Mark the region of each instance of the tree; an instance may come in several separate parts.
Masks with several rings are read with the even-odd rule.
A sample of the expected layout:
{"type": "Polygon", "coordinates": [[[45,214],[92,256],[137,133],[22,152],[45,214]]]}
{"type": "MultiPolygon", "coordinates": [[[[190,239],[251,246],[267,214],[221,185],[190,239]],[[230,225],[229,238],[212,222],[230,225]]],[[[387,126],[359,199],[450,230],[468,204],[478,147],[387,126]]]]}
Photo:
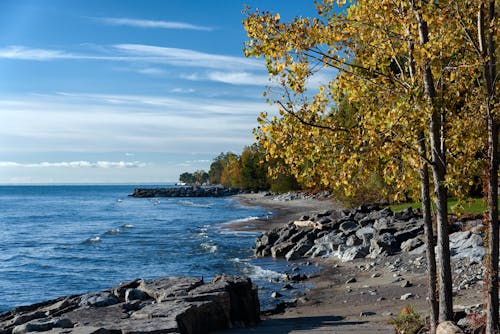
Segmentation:
{"type": "MultiPolygon", "coordinates": [[[[282,83],[283,93],[275,102],[279,106],[281,118],[261,115],[261,138],[269,156],[283,158],[301,182],[321,183],[326,186],[343,188],[348,192],[355,182],[374,171],[383,170],[384,180],[396,189],[395,197],[416,193],[413,180],[419,180],[426,232],[429,273],[432,330],[435,330],[436,314],[441,322],[452,318],[452,287],[448,234],[447,203],[448,190],[457,184],[457,175],[466,180],[471,176],[471,171],[457,164],[449,168],[450,162],[457,163],[456,155],[466,154],[462,147],[448,145],[458,143],[451,139],[460,131],[450,120],[456,121],[461,111],[454,101],[461,90],[460,75],[464,59],[462,55],[464,40],[454,7],[467,8],[467,2],[445,1],[354,1],[344,13],[335,6],[344,2],[325,1],[317,5],[318,18],[295,18],[292,22],[282,23],[279,14],[259,12],[248,15],[245,25],[250,40],[246,44],[246,56],[265,56],[269,73],[282,83]],[[432,173],[438,232],[439,290],[439,314],[434,293],[435,281],[433,248],[428,167],[432,173]],[[339,74],[315,93],[307,92],[307,81],[321,66],[335,69],[339,74]],[[339,95],[363,106],[347,117],[355,122],[355,126],[346,121],[337,105],[341,101],[339,95]]],[[[471,112],[475,117],[465,119],[469,128],[478,114],[471,112]]],[[[469,133],[463,141],[468,146],[472,140],[469,133]]],[[[465,191],[463,183],[455,191],[465,191]]],[[[469,91],[466,98],[473,98],[469,91]]]]}
{"type": "Polygon", "coordinates": [[[188,184],[192,184],[196,182],[196,180],[193,174],[188,172],[183,172],[179,177],[179,181],[188,184]]]}

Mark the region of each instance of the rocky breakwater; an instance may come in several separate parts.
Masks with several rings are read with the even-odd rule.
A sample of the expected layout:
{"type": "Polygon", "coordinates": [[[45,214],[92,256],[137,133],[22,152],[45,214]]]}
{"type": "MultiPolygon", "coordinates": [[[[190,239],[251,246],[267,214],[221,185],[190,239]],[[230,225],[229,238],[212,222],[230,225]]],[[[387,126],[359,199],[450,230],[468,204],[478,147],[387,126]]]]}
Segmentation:
{"type": "MultiPolygon", "coordinates": [[[[334,256],[343,261],[348,261],[358,258],[377,258],[404,252],[419,255],[425,252],[423,232],[423,223],[421,215],[410,208],[396,213],[392,212],[390,208],[363,205],[353,210],[335,210],[306,215],[279,228],[276,228],[257,237],[255,248],[255,256],[262,256],[284,257],[288,260],[295,260],[305,257],[319,257],[334,256]]],[[[460,222],[454,225],[450,225],[451,232],[458,231],[450,235],[450,245],[453,259],[467,258],[472,262],[481,262],[484,255],[484,249],[479,229],[461,232],[465,225],[472,223],[460,222]]]]}
{"type": "Polygon", "coordinates": [[[214,277],[210,283],[205,283],[202,279],[188,278],[166,278],[149,281],[138,279],[118,286],[108,290],[81,295],[70,296],[28,306],[22,306],[0,315],[0,334],[17,334],[33,332],[61,333],[170,333],[195,334],[236,327],[254,326],[259,320],[260,309],[256,287],[247,277],[222,275],[214,277]]]}
{"type": "Polygon", "coordinates": [[[217,197],[230,196],[235,195],[241,193],[241,190],[235,188],[213,187],[174,187],[170,188],[135,188],[133,194],[128,196],[135,197],[143,198],[158,197],[217,197]]]}

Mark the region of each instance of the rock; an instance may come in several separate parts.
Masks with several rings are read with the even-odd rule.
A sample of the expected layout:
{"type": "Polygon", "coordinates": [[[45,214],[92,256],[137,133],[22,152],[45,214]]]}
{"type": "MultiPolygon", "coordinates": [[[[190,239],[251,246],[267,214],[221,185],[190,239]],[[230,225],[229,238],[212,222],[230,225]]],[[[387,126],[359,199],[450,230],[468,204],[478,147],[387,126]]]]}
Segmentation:
{"type": "Polygon", "coordinates": [[[424,243],[421,237],[414,237],[416,238],[409,239],[401,243],[401,250],[405,252],[409,252],[424,244],[424,243]]]}
{"type": "Polygon", "coordinates": [[[104,307],[114,305],[121,301],[113,294],[109,292],[103,291],[105,292],[100,292],[92,293],[84,295],[80,298],[79,306],[85,306],[104,307]]]}
{"type": "Polygon", "coordinates": [[[444,321],[446,322],[442,322],[437,326],[436,333],[437,334],[463,334],[464,332],[456,325],[453,322],[449,321],[444,321]]]}
{"type": "Polygon", "coordinates": [[[398,246],[397,242],[395,238],[391,233],[385,233],[371,240],[370,245],[370,251],[369,258],[375,258],[383,254],[389,255],[393,254],[398,250],[398,246]]]}
{"type": "Polygon", "coordinates": [[[375,231],[372,226],[364,226],[356,231],[355,235],[360,239],[363,245],[368,245],[370,244],[370,240],[373,238],[375,231]]]}
{"type": "Polygon", "coordinates": [[[230,328],[254,325],[259,321],[260,308],[256,288],[248,278],[239,276],[227,276],[223,275],[214,277],[211,283],[205,283],[201,280],[192,278],[167,278],[150,281],[133,281],[109,290],[45,302],[13,310],[0,316],[0,333],[24,333],[36,331],[50,331],[50,333],[108,333],[112,332],[125,333],[177,333],[198,334],[230,328]],[[127,302],[133,295],[139,299],[127,302]],[[145,298],[147,296],[155,297],[155,301],[145,298]],[[38,314],[47,314],[42,319],[38,314]]]}
{"type": "Polygon", "coordinates": [[[218,186],[209,186],[195,187],[190,186],[186,187],[158,188],[135,188],[133,194],[128,196],[135,197],[142,197],[140,198],[149,197],[215,197],[230,196],[238,194],[242,192],[240,189],[232,188],[226,188],[218,186]]]}
{"type": "Polygon", "coordinates": [[[314,246],[313,242],[307,239],[303,240],[302,240],[293,247],[290,251],[286,253],[285,257],[288,261],[292,260],[296,260],[301,258],[314,246]]]}
{"type": "Polygon", "coordinates": [[[350,247],[344,248],[346,247],[339,246],[337,252],[335,252],[335,256],[337,257],[343,262],[351,261],[357,258],[364,258],[368,253],[369,248],[370,247],[361,245],[359,246],[350,247]]]}
{"type": "Polygon", "coordinates": [[[403,294],[400,298],[400,300],[407,300],[414,297],[415,296],[411,293],[405,293],[407,294],[403,294]]]}
{"type": "Polygon", "coordinates": [[[346,284],[354,283],[357,282],[356,278],[354,277],[352,277],[348,279],[345,283],[346,284]]]}
{"type": "Polygon", "coordinates": [[[376,313],[375,312],[367,311],[364,311],[360,312],[360,317],[364,317],[376,315],[376,313]]]}
{"type": "Polygon", "coordinates": [[[353,234],[348,237],[346,241],[346,246],[350,247],[358,245],[362,243],[362,239],[361,241],[357,236],[353,234]]]}
{"type": "Polygon", "coordinates": [[[339,230],[341,230],[345,235],[349,235],[355,232],[360,226],[356,221],[350,220],[345,222],[344,222],[339,226],[339,230]]]}
{"type": "Polygon", "coordinates": [[[294,244],[296,243],[288,241],[290,242],[285,242],[276,244],[276,245],[271,248],[271,254],[273,258],[283,257],[296,245],[294,244]]]}
{"type": "Polygon", "coordinates": [[[290,284],[289,283],[285,284],[282,288],[284,290],[288,290],[293,289],[293,286],[290,284]]]}
{"type": "Polygon", "coordinates": [[[411,219],[416,217],[416,214],[411,207],[409,207],[401,211],[399,211],[394,213],[394,218],[398,220],[407,221],[408,221],[411,219]]]}
{"type": "Polygon", "coordinates": [[[423,233],[423,225],[417,225],[419,226],[415,226],[408,229],[397,231],[394,235],[395,238],[398,243],[401,243],[410,239],[415,238],[423,233]]]}
{"type": "Polygon", "coordinates": [[[271,297],[274,298],[279,298],[283,296],[282,294],[276,291],[274,291],[271,293],[271,297]]]}
{"type": "Polygon", "coordinates": [[[381,274],[379,273],[375,273],[371,275],[371,278],[376,278],[381,277],[381,274]]]}
{"type": "Polygon", "coordinates": [[[151,298],[148,294],[141,290],[137,289],[127,289],[125,293],[125,302],[128,303],[135,300],[146,300],[151,298]]]}
{"type": "Polygon", "coordinates": [[[402,289],[403,288],[412,287],[413,285],[410,281],[406,280],[401,284],[402,289]]]}

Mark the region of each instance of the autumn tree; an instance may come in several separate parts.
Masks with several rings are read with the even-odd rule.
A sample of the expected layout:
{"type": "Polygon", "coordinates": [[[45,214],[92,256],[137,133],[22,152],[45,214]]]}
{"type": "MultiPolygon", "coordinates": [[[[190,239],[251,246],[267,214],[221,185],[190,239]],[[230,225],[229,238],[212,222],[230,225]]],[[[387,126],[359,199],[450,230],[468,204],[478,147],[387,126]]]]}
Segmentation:
{"type": "Polygon", "coordinates": [[[283,92],[279,98],[270,101],[278,104],[282,117],[261,116],[261,139],[269,155],[282,157],[301,181],[322,183],[334,187],[342,187],[348,191],[353,183],[365,180],[367,173],[382,169],[385,182],[394,186],[396,197],[406,194],[415,194],[414,181],[419,179],[426,234],[432,332],[439,316],[440,321],[452,319],[452,288],[447,215],[448,190],[465,191],[466,185],[455,180],[470,178],[475,171],[460,168],[457,157],[470,158],[462,146],[471,145],[470,136],[477,127],[474,121],[477,117],[473,110],[462,111],[455,101],[472,98],[470,92],[464,92],[459,81],[463,63],[464,37],[461,24],[456,14],[455,6],[467,8],[467,2],[389,1],[357,1],[342,12],[336,6],[337,2],[326,0],[317,5],[318,18],[296,18],[291,22],[282,22],[278,14],[259,12],[249,14],[244,23],[250,39],[246,45],[247,56],[265,56],[269,73],[281,80],[283,92]],[[439,299],[434,293],[436,287],[430,200],[429,167],[431,171],[437,222],[439,274],[439,299]],[[307,81],[321,67],[334,68],[339,74],[315,93],[307,92],[307,81]],[[361,106],[347,117],[356,123],[348,123],[337,105],[346,94],[350,101],[361,106]],[[459,143],[452,139],[464,131],[455,124],[465,125],[460,116],[467,115],[469,134],[459,143]],[[468,96],[457,99],[457,93],[468,96]]]}

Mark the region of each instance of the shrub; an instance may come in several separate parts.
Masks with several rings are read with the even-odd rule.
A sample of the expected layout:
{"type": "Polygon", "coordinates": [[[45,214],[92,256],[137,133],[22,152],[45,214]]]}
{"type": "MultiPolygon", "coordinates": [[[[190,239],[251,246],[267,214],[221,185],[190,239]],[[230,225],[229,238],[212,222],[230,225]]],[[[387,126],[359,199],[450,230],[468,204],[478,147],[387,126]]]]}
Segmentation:
{"type": "Polygon", "coordinates": [[[423,323],[421,319],[419,314],[415,311],[412,305],[408,304],[403,307],[400,314],[391,320],[390,323],[394,326],[396,334],[417,334],[422,327],[423,327],[423,323]]]}

